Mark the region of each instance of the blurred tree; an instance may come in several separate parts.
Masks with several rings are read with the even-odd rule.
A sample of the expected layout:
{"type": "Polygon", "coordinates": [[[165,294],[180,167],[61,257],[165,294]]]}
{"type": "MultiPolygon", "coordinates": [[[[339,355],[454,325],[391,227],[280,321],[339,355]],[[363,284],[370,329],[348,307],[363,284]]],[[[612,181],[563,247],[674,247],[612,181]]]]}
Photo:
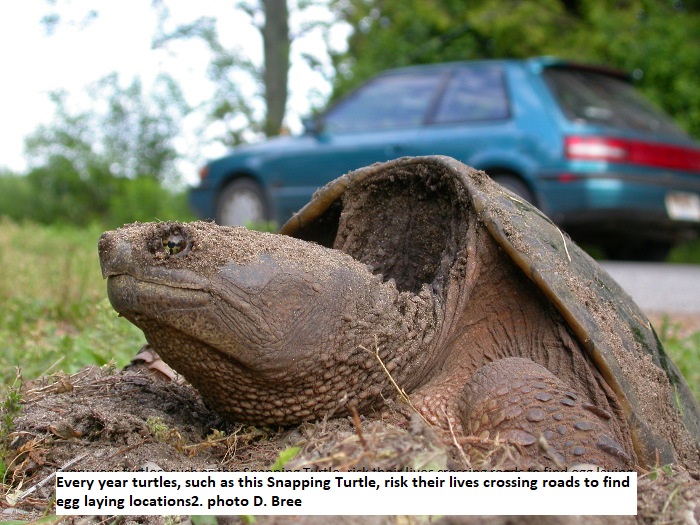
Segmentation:
{"type": "Polygon", "coordinates": [[[55,106],[55,114],[51,124],[41,126],[26,139],[25,147],[30,164],[35,167],[44,166],[59,157],[69,162],[82,179],[89,180],[102,173],[133,178],[137,176],[149,176],[161,181],[176,182],[177,175],[174,164],[179,156],[173,142],[179,131],[178,122],[189,109],[177,85],[168,77],[163,75],[158,77],[150,94],[144,94],[140,79],[136,78],[126,87],[122,87],[117,74],[113,73],[100,80],[88,89],[91,110],[78,112],[71,109],[68,95],[61,91],[51,93],[50,97],[55,106]]]}
{"type": "Polygon", "coordinates": [[[252,3],[240,2],[237,6],[240,11],[247,14],[260,32],[263,43],[263,65],[262,70],[251,61],[248,54],[236,49],[230,49],[223,45],[218,32],[216,19],[212,17],[202,17],[190,23],[177,26],[174,30],[165,31],[163,27],[169,16],[169,10],[163,0],[153,0],[153,5],[159,10],[161,27],[153,42],[154,47],[161,47],[172,41],[195,38],[203,40],[208,46],[213,56],[208,71],[209,78],[213,81],[216,90],[210,111],[211,118],[227,123],[229,137],[226,142],[233,144],[245,142],[245,133],[262,131],[267,137],[282,133],[288,94],[288,74],[290,66],[290,52],[291,38],[289,30],[289,12],[286,0],[260,0],[252,3]],[[265,115],[261,122],[256,116],[254,100],[247,96],[241,86],[241,72],[256,85],[260,86],[265,104],[265,115]]]}
{"type": "Polygon", "coordinates": [[[700,138],[700,2],[672,0],[630,0],[610,2],[606,0],[474,0],[467,3],[462,0],[331,0],[331,6],[339,20],[347,22],[353,29],[346,52],[333,58],[336,70],[333,99],[382,70],[405,65],[470,59],[511,57],[522,58],[538,55],[552,55],[613,66],[633,72],[641,90],[667,111],[692,134],[700,138]]]}
{"type": "MultiPolygon", "coordinates": [[[[191,10],[183,11],[164,0],[150,0],[159,22],[151,42],[154,48],[170,48],[175,55],[182,49],[179,44],[195,40],[205,44],[211,53],[206,74],[214,88],[214,95],[192,109],[199,113],[204,113],[210,118],[200,129],[202,135],[207,133],[208,124],[215,122],[218,129],[224,127],[223,137],[218,137],[225,145],[234,145],[253,140],[261,135],[272,136],[287,132],[284,121],[289,91],[288,77],[290,69],[292,45],[313,33],[316,38],[320,29],[324,44],[297,54],[295,67],[304,62],[314,75],[318,75],[326,81],[319,91],[313,84],[313,78],[308,80],[307,95],[313,106],[325,105],[327,87],[335,70],[327,64],[334,19],[328,9],[329,0],[240,0],[207,4],[218,9],[224,16],[203,16],[187,19],[191,10]],[[260,36],[260,42],[246,34],[247,42],[238,37],[231,42],[230,33],[224,33],[223,27],[231,27],[229,19],[247,17],[260,36]],[[262,52],[262,63],[256,58],[258,46],[262,52]]],[[[90,25],[101,16],[101,10],[85,0],[43,0],[48,6],[42,20],[46,34],[52,34],[65,27],[81,29],[90,25]]]]}
{"type": "Polygon", "coordinates": [[[98,17],[98,12],[94,9],[78,9],[77,14],[72,5],[72,0],[45,0],[48,7],[46,12],[41,19],[46,34],[51,35],[56,32],[59,27],[66,25],[81,29],[90,25],[98,17]],[[70,11],[70,15],[66,16],[66,11],[70,11]]]}
{"type": "Polygon", "coordinates": [[[525,57],[540,53],[547,42],[560,42],[574,23],[575,18],[559,0],[476,0],[466,3],[460,0],[332,0],[331,5],[340,20],[344,20],[354,28],[345,54],[335,58],[339,72],[335,85],[334,97],[343,93],[351,87],[384,69],[414,64],[501,57],[525,57]]]}
{"type": "Polygon", "coordinates": [[[629,0],[625,2],[617,2],[612,10],[604,0],[588,0],[583,3],[585,22],[572,37],[573,46],[579,46],[588,51],[575,57],[610,64],[633,73],[639,87],[651,100],[671,114],[678,123],[696,137],[700,138],[700,1],[629,0]]]}
{"type": "Polygon", "coordinates": [[[173,142],[179,131],[178,122],[189,109],[175,83],[167,76],[158,77],[150,93],[146,95],[138,77],[124,87],[115,73],[105,77],[89,88],[90,109],[79,111],[71,107],[71,98],[64,92],[52,92],[50,97],[56,109],[51,124],[41,126],[26,139],[25,146],[30,168],[24,183],[16,177],[7,177],[1,184],[13,191],[13,204],[0,212],[14,219],[48,223],[57,222],[83,224],[97,221],[107,225],[121,224],[126,220],[146,220],[189,217],[185,203],[160,186],[163,181],[172,187],[180,180],[175,165],[178,155],[173,142]]]}
{"type": "Polygon", "coordinates": [[[50,155],[45,163],[30,170],[26,178],[32,191],[32,206],[29,213],[27,208],[19,210],[22,214],[14,219],[28,219],[32,221],[46,224],[58,222],[85,225],[99,219],[106,209],[109,201],[109,195],[113,193],[116,180],[109,172],[107,165],[94,163],[94,159],[85,159],[89,164],[82,167],[88,169],[87,175],[70,159],[60,154],[50,155]]]}
{"type": "Polygon", "coordinates": [[[264,125],[265,136],[279,135],[282,129],[288,95],[288,73],[290,65],[290,55],[289,14],[286,0],[261,0],[265,17],[265,21],[261,31],[263,39],[264,55],[264,64],[263,79],[267,112],[264,125]]]}

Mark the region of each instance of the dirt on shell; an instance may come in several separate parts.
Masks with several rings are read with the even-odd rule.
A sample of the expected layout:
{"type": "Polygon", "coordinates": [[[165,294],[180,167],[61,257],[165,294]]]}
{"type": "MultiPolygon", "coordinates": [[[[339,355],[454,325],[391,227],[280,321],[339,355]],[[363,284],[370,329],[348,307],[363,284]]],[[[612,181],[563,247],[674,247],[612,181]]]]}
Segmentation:
{"type": "MultiPolygon", "coordinates": [[[[502,469],[517,466],[517,450],[507,445],[471,438],[459,438],[426,425],[406,404],[390,404],[370,418],[348,417],[304,424],[288,429],[246,427],[224,422],[205,406],[196,390],[178,378],[169,382],[147,367],[125,372],[91,367],[70,376],[58,375],[23,384],[22,407],[6,440],[8,469],[0,495],[0,520],[32,521],[55,511],[53,476],[59,468],[68,471],[138,471],[142,470],[197,471],[208,469],[228,471],[268,471],[284,449],[300,446],[301,452],[285,465],[286,470],[418,470],[502,469]]],[[[640,473],[637,517],[600,518],[560,517],[527,518],[487,517],[456,517],[444,518],[350,517],[334,518],[334,523],[357,524],[433,523],[478,524],[534,523],[555,524],[591,523],[608,524],[697,523],[700,518],[700,473],[665,468],[640,473]]],[[[262,517],[258,517],[256,524],[327,523],[328,517],[262,517]]],[[[126,523],[165,524],[165,516],[129,516],[126,523]]],[[[64,517],[62,523],[104,523],[104,517],[64,517]]],[[[243,523],[237,516],[219,517],[219,523],[243,523]]],[[[166,518],[168,523],[189,523],[188,516],[166,518]]]]}

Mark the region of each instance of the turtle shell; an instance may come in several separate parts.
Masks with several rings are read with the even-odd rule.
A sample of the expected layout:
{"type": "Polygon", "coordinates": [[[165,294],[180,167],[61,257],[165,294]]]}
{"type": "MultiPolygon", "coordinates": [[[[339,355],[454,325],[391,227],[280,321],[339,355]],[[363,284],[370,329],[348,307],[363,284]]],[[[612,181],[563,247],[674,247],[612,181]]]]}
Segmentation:
{"type": "Polygon", "coordinates": [[[681,457],[697,457],[700,446],[700,410],[686,382],[667,354],[648,320],[629,296],[602,268],[538,209],[495,183],[486,175],[447,156],[406,157],[360,169],[338,178],[316,192],[309,203],[281,228],[280,233],[340,249],[372,267],[374,272],[395,280],[399,288],[417,292],[426,284],[445,301],[448,317],[456,318],[449,310],[463,307],[452,292],[466,276],[458,255],[473,250],[465,224],[473,216],[513,262],[540,290],[556,309],[611,389],[616,393],[632,434],[632,441],[640,464],[672,463],[681,457]]]}

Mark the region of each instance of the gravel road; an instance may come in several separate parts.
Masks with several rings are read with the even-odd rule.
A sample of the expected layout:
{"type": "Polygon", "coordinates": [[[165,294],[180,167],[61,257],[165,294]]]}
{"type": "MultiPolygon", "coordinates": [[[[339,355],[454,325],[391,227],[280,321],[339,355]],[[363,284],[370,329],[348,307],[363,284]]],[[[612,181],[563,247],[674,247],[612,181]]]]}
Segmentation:
{"type": "Polygon", "coordinates": [[[648,313],[689,314],[696,314],[700,316],[700,265],[661,264],[649,263],[614,262],[602,262],[601,264],[606,270],[632,297],[643,310],[648,313]]]}

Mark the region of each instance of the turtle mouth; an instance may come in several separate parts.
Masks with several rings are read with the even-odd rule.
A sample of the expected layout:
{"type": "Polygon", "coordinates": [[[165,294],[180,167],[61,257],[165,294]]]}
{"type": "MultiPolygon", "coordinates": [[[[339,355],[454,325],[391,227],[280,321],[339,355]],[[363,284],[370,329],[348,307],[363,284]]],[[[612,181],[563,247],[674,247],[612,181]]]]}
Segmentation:
{"type": "Polygon", "coordinates": [[[176,282],[164,282],[158,279],[142,279],[125,273],[109,275],[107,281],[107,288],[109,300],[116,311],[128,317],[130,313],[150,317],[165,318],[164,314],[170,315],[174,312],[183,312],[207,307],[211,304],[212,296],[199,285],[176,282]]]}

